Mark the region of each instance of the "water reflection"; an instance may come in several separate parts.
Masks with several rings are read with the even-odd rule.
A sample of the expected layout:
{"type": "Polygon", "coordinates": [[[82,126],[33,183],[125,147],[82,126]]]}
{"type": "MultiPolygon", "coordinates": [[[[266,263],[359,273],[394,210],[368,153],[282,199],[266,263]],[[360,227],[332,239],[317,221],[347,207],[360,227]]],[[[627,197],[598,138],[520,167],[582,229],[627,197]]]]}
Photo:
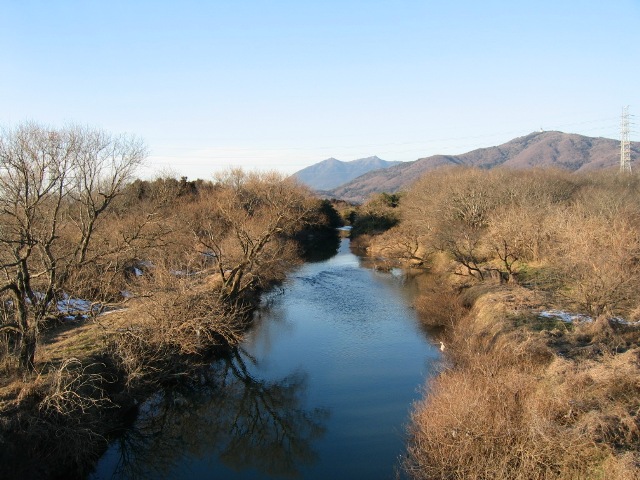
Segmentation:
{"type": "Polygon", "coordinates": [[[394,478],[394,466],[405,449],[403,425],[407,422],[409,407],[419,396],[419,389],[439,358],[439,351],[431,346],[418,326],[413,308],[411,281],[398,271],[361,268],[366,263],[351,253],[348,240],[342,240],[338,254],[326,261],[306,264],[291,274],[281,286],[263,297],[264,304],[242,346],[244,350],[236,351],[204,373],[153,399],[145,405],[135,426],[100,461],[97,478],[213,478],[259,480],[298,476],[307,480],[338,478],[377,480],[394,478]]]}
{"type": "Polygon", "coordinates": [[[320,262],[328,259],[336,255],[341,243],[341,239],[337,230],[331,230],[322,234],[318,234],[314,237],[308,239],[306,247],[302,253],[303,259],[307,262],[320,262]]]}
{"type": "Polygon", "coordinates": [[[264,475],[283,477],[299,477],[300,468],[314,463],[318,457],[313,448],[313,441],[323,436],[329,412],[323,408],[303,409],[302,405],[307,385],[306,374],[296,372],[278,381],[267,381],[256,378],[249,371],[255,360],[238,348],[196,378],[188,380],[177,389],[156,395],[143,406],[135,425],[110,447],[110,451],[103,459],[94,478],[176,478],[197,476],[197,462],[215,458],[233,470],[256,469],[264,475]]]}

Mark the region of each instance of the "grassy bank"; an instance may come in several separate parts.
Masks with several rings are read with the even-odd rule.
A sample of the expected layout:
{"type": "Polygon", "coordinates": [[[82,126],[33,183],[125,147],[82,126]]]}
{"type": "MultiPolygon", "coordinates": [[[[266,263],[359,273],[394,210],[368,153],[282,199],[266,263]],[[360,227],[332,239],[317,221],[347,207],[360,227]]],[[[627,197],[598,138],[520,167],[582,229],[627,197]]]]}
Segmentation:
{"type": "MultiPolygon", "coordinates": [[[[43,254],[12,261],[8,249],[0,249],[6,276],[14,275],[20,288],[11,283],[0,294],[0,438],[1,478],[84,478],[118,430],[135,418],[137,406],[151,394],[195,376],[217,356],[227,354],[241,341],[262,292],[281,282],[310,249],[309,242],[331,234],[336,238],[331,205],[314,198],[308,190],[277,174],[252,174],[231,170],[212,182],[165,179],[124,185],[92,231],[83,260],[60,267],[77,245],[76,225],[64,213],[77,207],[71,199],[61,198],[59,210],[43,209],[38,219],[51,215],[50,222],[60,230],[43,245],[34,240],[34,251],[41,247],[43,254]],[[42,269],[46,268],[48,283],[42,283],[42,269]],[[29,328],[20,328],[20,318],[29,328]],[[63,311],[72,304],[74,312],[63,311]]],[[[28,223],[14,222],[16,231],[28,223]]]]}
{"type": "Polygon", "coordinates": [[[23,376],[11,371],[6,372],[0,390],[2,458],[2,478],[84,478],[107,447],[109,439],[134,419],[139,405],[151,394],[194,377],[217,356],[224,354],[239,342],[249,321],[248,311],[231,310],[213,301],[211,292],[197,291],[192,283],[189,293],[185,290],[132,300],[124,309],[90,319],[68,322],[53,326],[44,332],[36,359],[37,370],[32,374],[23,376]]]}
{"type": "Polygon", "coordinates": [[[405,468],[413,478],[424,479],[450,478],[471,479],[636,479],[640,474],[640,456],[637,448],[640,437],[640,348],[638,327],[614,323],[602,317],[594,321],[571,324],[539,317],[541,298],[532,291],[518,286],[484,285],[457,295],[436,290],[422,296],[418,306],[432,299],[441,309],[435,317],[432,310],[424,311],[428,322],[446,325],[443,336],[445,347],[443,372],[429,383],[424,399],[414,407],[410,431],[410,440],[405,468]]]}
{"type": "Polygon", "coordinates": [[[398,224],[381,234],[363,238],[363,247],[370,256],[391,258],[427,270],[415,306],[426,325],[438,327],[445,347],[441,373],[426,386],[424,399],[415,405],[409,430],[409,441],[405,469],[414,479],[640,479],[640,291],[637,287],[640,277],[640,199],[637,176],[578,175],[555,171],[528,171],[451,169],[434,172],[417,181],[401,198],[397,210],[398,224]]]}

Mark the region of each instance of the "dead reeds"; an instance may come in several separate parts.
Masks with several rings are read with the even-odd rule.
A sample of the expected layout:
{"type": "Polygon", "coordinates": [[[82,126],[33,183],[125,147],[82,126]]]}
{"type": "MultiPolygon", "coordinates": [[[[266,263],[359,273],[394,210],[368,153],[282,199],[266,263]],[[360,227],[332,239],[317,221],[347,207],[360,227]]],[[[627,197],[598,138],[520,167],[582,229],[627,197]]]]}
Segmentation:
{"type": "Polygon", "coordinates": [[[424,399],[415,406],[410,428],[410,439],[405,469],[414,479],[632,479],[640,476],[638,445],[640,441],[640,346],[630,343],[628,326],[589,324],[564,334],[550,335],[512,326],[513,298],[523,301],[523,296],[500,287],[496,293],[485,293],[477,298],[474,308],[448,331],[448,367],[429,383],[424,399]],[[557,355],[555,341],[563,344],[565,357],[557,355]]]}

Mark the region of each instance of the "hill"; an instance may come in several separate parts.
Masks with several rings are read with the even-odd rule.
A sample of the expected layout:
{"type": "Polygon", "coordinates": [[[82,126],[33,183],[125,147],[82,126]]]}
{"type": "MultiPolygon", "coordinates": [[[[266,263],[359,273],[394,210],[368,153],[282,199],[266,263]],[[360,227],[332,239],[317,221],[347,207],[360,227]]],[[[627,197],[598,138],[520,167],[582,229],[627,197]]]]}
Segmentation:
{"type": "MultiPolygon", "coordinates": [[[[554,131],[547,132],[536,132],[512,140],[499,146],[479,149],[459,155],[437,155],[419,159],[412,162],[404,162],[384,170],[370,172],[355,179],[328,192],[331,196],[351,201],[362,202],[373,193],[386,192],[392,193],[402,189],[430,170],[444,166],[468,166],[488,169],[500,166],[515,168],[552,167],[578,172],[582,172],[615,167],[619,166],[620,141],[601,137],[591,137],[554,131]]],[[[632,142],[631,147],[632,164],[635,169],[640,157],[640,142],[632,142]]]]}
{"type": "Polygon", "coordinates": [[[330,158],[303,169],[293,174],[299,181],[316,190],[327,190],[335,188],[371,171],[388,168],[402,162],[386,161],[381,159],[376,156],[373,156],[352,161],[346,162],[341,161],[334,158],[330,158]]]}

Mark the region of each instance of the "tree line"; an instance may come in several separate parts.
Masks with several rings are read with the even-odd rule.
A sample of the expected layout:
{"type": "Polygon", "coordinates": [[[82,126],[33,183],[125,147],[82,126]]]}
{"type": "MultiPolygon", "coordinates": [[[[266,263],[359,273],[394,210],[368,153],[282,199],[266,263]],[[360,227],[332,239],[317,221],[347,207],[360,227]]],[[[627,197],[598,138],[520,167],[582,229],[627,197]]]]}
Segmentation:
{"type": "Polygon", "coordinates": [[[382,233],[374,228],[358,238],[370,255],[396,259],[429,272],[419,278],[415,305],[424,323],[445,346],[441,371],[429,381],[423,399],[414,406],[403,467],[412,479],[488,479],[573,478],[612,479],[638,478],[638,445],[640,441],[640,385],[638,320],[640,316],[640,195],[638,176],[604,172],[581,174],[550,170],[486,170],[455,168],[430,172],[412,185],[393,206],[381,195],[364,206],[359,214],[364,225],[379,227],[378,219],[394,219],[396,225],[382,233]],[[577,321],[566,321],[567,316],[577,316],[577,321]]]}
{"type": "MultiPolygon", "coordinates": [[[[640,280],[640,196],[637,176],[623,176],[609,172],[581,174],[550,170],[484,170],[459,168],[439,170],[424,176],[401,196],[398,208],[392,208],[377,199],[373,203],[376,218],[392,218],[399,224],[375,240],[371,248],[380,254],[402,259],[421,266],[443,265],[463,283],[496,280],[538,286],[556,294],[556,300],[595,317],[602,314],[630,316],[637,315],[640,297],[634,285],[640,280]]],[[[371,210],[371,203],[364,208],[371,210]]]]}
{"type": "MultiPolygon", "coordinates": [[[[327,205],[313,197],[307,189],[275,173],[248,173],[241,170],[229,170],[209,181],[166,178],[150,181],[132,180],[136,169],[144,161],[147,151],[142,141],[134,137],[112,135],[102,131],[78,127],[51,129],[34,124],[25,124],[0,136],[0,265],[4,280],[0,286],[2,321],[0,328],[9,344],[13,344],[21,370],[33,370],[40,325],[57,316],[56,302],[66,295],[103,303],[117,302],[122,291],[137,288],[130,282],[131,272],[147,270],[159,288],[164,273],[173,272],[172,276],[199,274],[198,278],[208,276],[211,296],[228,303],[236,303],[276,280],[281,280],[288,269],[299,261],[299,245],[293,240],[302,230],[325,227],[336,220],[328,217],[327,205]]],[[[145,288],[153,288],[146,278],[145,288]]]]}
{"type": "MultiPolygon", "coordinates": [[[[0,352],[2,412],[0,438],[6,460],[47,450],[50,472],[68,472],[65,467],[85,471],[96,449],[105,445],[104,433],[114,424],[114,415],[138,392],[156,388],[171,379],[188,377],[192,368],[216,352],[230,351],[241,339],[262,291],[283,280],[289,271],[301,262],[309,240],[332,235],[339,218],[329,203],[314,197],[308,189],[278,173],[253,173],[234,168],[206,180],[173,179],[135,180],[136,169],[145,161],[148,150],[140,138],[84,127],[51,128],[31,122],[0,132],[0,352]],[[70,345],[59,346],[56,331],[70,331],[70,345]],[[77,440],[76,448],[59,445],[60,433],[77,440]],[[74,334],[79,325],[87,325],[82,334],[74,334]],[[104,312],[116,312],[115,316],[101,317],[104,312]],[[81,312],[73,305],[82,304],[81,312]]],[[[28,470],[32,462],[21,462],[26,476],[37,474],[28,470]]]]}

